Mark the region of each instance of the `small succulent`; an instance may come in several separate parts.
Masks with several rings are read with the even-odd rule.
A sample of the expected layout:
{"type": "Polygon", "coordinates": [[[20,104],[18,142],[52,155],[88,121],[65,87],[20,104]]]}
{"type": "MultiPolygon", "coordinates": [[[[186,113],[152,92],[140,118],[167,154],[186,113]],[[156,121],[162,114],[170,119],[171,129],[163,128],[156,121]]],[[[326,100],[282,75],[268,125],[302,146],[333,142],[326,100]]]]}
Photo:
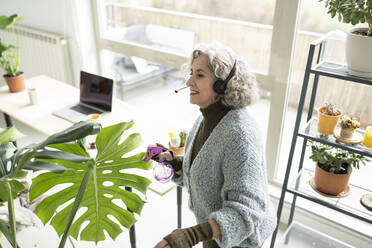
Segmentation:
{"type": "Polygon", "coordinates": [[[354,129],[359,128],[360,124],[359,122],[356,118],[352,117],[352,114],[348,115],[343,115],[341,118],[340,124],[342,128],[346,128],[350,129],[350,128],[354,129]]]}
{"type": "Polygon", "coordinates": [[[185,146],[186,138],[188,133],[186,133],[188,132],[184,130],[180,132],[179,135],[179,136],[181,140],[180,146],[183,147],[185,146]]]}
{"type": "Polygon", "coordinates": [[[321,109],[321,113],[332,116],[335,116],[340,115],[340,112],[334,104],[325,103],[322,107],[321,109]]]}

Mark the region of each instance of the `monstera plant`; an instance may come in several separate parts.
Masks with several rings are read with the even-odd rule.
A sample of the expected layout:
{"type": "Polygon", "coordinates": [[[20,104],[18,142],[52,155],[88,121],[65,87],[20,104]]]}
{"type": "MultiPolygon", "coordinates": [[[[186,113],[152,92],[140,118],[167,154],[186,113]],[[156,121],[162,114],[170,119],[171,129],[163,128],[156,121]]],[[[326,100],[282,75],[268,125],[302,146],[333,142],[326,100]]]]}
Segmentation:
{"type": "Polygon", "coordinates": [[[59,144],[49,145],[55,150],[52,155],[50,151],[43,156],[38,157],[39,161],[59,164],[68,170],[61,174],[49,172],[40,175],[34,178],[30,190],[30,201],[40,196],[55,186],[69,183],[69,186],[47,197],[41,201],[35,211],[44,224],[50,222],[59,235],[63,235],[59,247],[63,247],[69,234],[76,239],[80,236],[81,240],[98,242],[105,239],[104,229],[113,240],[122,232],[121,227],[109,218],[113,216],[123,227],[130,228],[136,220],[132,212],[140,215],[145,202],[135,193],[125,190],[127,186],[137,190],[145,195],[151,181],[145,177],[125,172],[125,169],[135,168],[147,170],[151,168],[151,163],[143,162],[144,152],[129,156],[124,156],[138,147],[141,141],[141,137],[139,133],[130,134],[122,143],[121,138],[124,132],[133,126],[134,122],[124,122],[115,125],[103,128],[96,138],[97,155],[93,159],[80,143],[59,144]],[[76,158],[86,158],[85,161],[74,161],[70,159],[66,160],[63,156],[57,155],[67,153],[76,158]],[[115,199],[122,201],[130,211],[118,206],[114,203],[115,199]],[[84,213],[74,218],[79,208],[83,209],[84,213]],[[58,212],[59,208],[67,203],[69,205],[58,212]],[[90,222],[82,229],[83,222],[90,222]],[[68,203],[71,199],[75,199],[69,204],[68,203]]]}
{"type": "Polygon", "coordinates": [[[25,188],[18,180],[26,176],[28,170],[36,171],[41,170],[47,170],[57,173],[61,173],[69,169],[53,162],[43,161],[43,157],[57,157],[66,160],[75,162],[79,161],[84,162],[89,159],[81,156],[80,157],[67,152],[59,152],[48,150],[47,145],[69,142],[75,142],[81,145],[81,139],[91,134],[95,134],[100,131],[100,125],[97,123],[85,122],[81,122],[61,132],[49,137],[44,141],[38,144],[34,144],[21,148],[17,148],[11,143],[24,136],[14,127],[6,129],[0,129],[0,204],[7,201],[9,219],[9,223],[5,223],[0,219],[0,230],[4,235],[13,247],[19,247],[16,240],[16,227],[13,198],[25,188]]]}
{"type": "Polygon", "coordinates": [[[19,247],[16,241],[13,199],[23,189],[23,185],[16,179],[25,175],[25,170],[45,170],[49,171],[36,176],[33,180],[30,190],[30,200],[32,201],[41,196],[46,196],[38,205],[35,212],[44,224],[50,222],[60,237],[63,233],[59,246],[64,248],[68,235],[78,239],[79,235],[81,240],[98,242],[105,239],[104,229],[114,240],[122,231],[121,227],[109,218],[113,216],[122,226],[128,228],[134,224],[136,220],[133,213],[140,214],[145,202],[135,193],[125,190],[125,187],[131,187],[145,195],[151,180],[135,174],[125,173],[125,169],[134,168],[147,170],[151,168],[151,163],[143,162],[144,152],[129,156],[124,156],[137,148],[141,141],[141,136],[137,133],[129,134],[125,140],[121,141],[124,132],[133,126],[134,122],[124,122],[101,129],[100,124],[93,122],[80,122],[65,130],[49,137],[43,142],[18,149],[11,143],[22,135],[13,128],[0,131],[0,199],[8,202],[10,228],[0,220],[0,230],[9,241],[13,247],[19,247]],[[90,156],[85,147],[84,138],[88,135],[98,134],[96,140],[97,154],[94,158],[90,156]],[[60,191],[48,195],[47,191],[55,186],[60,186],[60,191]],[[122,201],[130,211],[115,204],[114,199],[122,201]],[[74,218],[80,208],[86,211],[76,218],[74,218]],[[82,229],[82,224],[86,221],[90,222],[82,229]],[[61,189],[66,183],[71,185],[61,189]]]}

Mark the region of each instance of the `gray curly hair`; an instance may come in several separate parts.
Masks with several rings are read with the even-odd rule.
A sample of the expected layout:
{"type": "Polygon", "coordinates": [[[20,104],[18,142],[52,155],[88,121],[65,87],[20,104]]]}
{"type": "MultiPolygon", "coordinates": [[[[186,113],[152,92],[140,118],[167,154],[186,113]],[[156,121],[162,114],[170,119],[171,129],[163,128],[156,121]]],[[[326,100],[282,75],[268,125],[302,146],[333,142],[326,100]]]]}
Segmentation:
{"type": "Polygon", "coordinates": [[[196,58],[202,54],[207,54],[209,61],[209,68],[216,78],[226,79],[232,68],[236,58],[236,69],[234,75],[228,82],[225,94],[220,95],[221,101],[224,105],[234,108],[239,108],[248,106],[258,101],[259,97],[258,88],[255,75],[250,71],[248,65],[245,61],[238,59],[232,49],[220,43],[203,44],[205,43],[196,46],[192,53],[190,66],[196,58]]]}

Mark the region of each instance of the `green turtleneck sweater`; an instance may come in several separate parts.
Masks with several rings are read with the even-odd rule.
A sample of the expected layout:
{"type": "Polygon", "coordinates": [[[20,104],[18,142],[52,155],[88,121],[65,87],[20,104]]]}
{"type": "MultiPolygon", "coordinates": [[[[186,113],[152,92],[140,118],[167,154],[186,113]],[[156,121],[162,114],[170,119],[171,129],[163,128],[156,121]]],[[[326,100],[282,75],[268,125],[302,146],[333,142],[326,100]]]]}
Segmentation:
{"type": "MultiPolygon", "coordinates": [[[[214,129],[220,121],[228,112],[228,111],[232,109],[224,105],[219,101],[203,109],[199,109],[204,117],[202,121],[197,135],[193,147],[192,152],[191,163],[195,158],[214,129]]],[[[176,172],[182,168],[183,157],[181,156],[176,156],[173,160],[169,162],[173,167],[176,172]]]]}
{"type": "Polygon", "coordinates": [[[230,108],[224,105],[219,101],[204,109],[200,109],[201,112],[203,116],[203,120],[202,121],[195,140],[193,146],[191,160],[191,165],[195,158],[214,129],[223,117],[227,114],[230,109],[230,108]]]}

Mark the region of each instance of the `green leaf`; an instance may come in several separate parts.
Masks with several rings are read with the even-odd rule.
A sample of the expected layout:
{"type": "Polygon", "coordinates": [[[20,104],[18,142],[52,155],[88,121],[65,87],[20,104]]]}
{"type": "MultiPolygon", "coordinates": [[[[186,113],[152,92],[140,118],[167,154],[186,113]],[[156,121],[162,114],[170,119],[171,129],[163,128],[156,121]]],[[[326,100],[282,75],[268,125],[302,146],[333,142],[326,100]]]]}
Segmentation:
{"type": "Polygon", "coordinates": [[[18,139],[23,137],[24,135],[20,132],[13,126],[9,128],[4,130],[4,128],[0,133],[0,145],[5,143],[17,141],[18,139]]]}
{"type": "Polygon", "coordinates": [[[60,151],[55,151],[43,150],[43,151],[35,153],[34,157],[37,159],[53,159],[69,161],[74,162],[86,162],[91,158],[89,157],[76,155],[68,152],[60,151]]]}
{"type": "Polygon", "coordinates": [[[75,124],[69,128],[66,129],[60,132],[50,136],[43,142],[38,144],[36,148],[42,148],[49,145],[54,144],[69,142],[71,142],[82,138],[88,136],[86,135],[91,135],[96,134],[100,132],[101,126],[99,123],[87,121],[83,121],[75,124]]]}
{"type": "Polygon", "coordinates": [[[98,134],[96,140],[96,144],[98,153],[97,158],[102,157],[104,157],[106,152],[108,151],[112,152],[112,147],[117,145],[119,142],[122,135],[124,131],[132,127],[134,123],[133,121],[129,122],[124,122],[104,128],[105,131],[98,134]]]}
{"type": "MultiPolygon", "coordinates": [[[[11,244],[14,246],[13,243],[12,234],[6,225],[3,221],[3,220],[0,219],[0,232],[3,233],[6,238],[10,243],[11,244]]],[[[1,244],[0,246],[1,248],[1,244]]]]}
{"type": "Polygon", "coordinates": [[[4,154],[4,159],[7,159],[11,157],[16,150],[17,149],[13,144],[12,142],[8,142],[10,143],[5,143],[0,145],[0,154],[4,154]]]}
{"type": "Polygon", "coordinates": [[[23,20],[23,18],[18,16],[19,15],[15,14],[8,17],[6,16],[0,16],[0,29],[7,29],[13,27],[14,24],[22,20],[23,20]]]}
{"type": "Polygon", "coordinates": [[[28,170],[37,171],[42,170],[46,170],[57,173],[61,173],[67,170],[69,170],[68,169],[56,163],[54,163],[43,161],[36,160],[34,161],[27,161],[25,165],[24,164],[23,169],[28,170]]]}
{"type": "MultiPolygon", "coordinates": [[[[8,181],[10,184],[11,189],[13,198],[20,192],[24,190],[24,187],[19,181],[15,180],[8,180],[8,181]]],[[[8,193],[5,180],[0,180],[0,200],[4,201],[8,201],[8,193]]]]}
{"type": "Polygon", "coordinates": [[[72,144],[70,143],[68,144],[57,144],[49,145],[48,147],[54,148],[62,151],[77,155],[87,157],[89,157],[89,155],[87,151],[79,144],[81,143],[76,144],[72,144]]]}
{"type": "Polygon", "coordinates": [[[28,172],[23,170],[19,170],[19,172],[18,170],[13,178],[18,179],[23,179],[27,177],[28,173],[28,172]]]}
{"type": "MultiPolygon", "coordinates": [[[[43,161],[53,162],[75,171],[67,171],[61,174],[49,173],[42,174],[33,179],[30,191],[30,197],[31,201],[56,186],[65,184],[65,188],[45,198],[37,207],[36,213],[44,224],[49,222],[60,236],[65,229],[69,229],[68,221],[71,216],[70,212],[78,210],[73,208],[74,201],[57,213],[54,213],[60,206],[77,197],[84,178],[89,178],[85,191],[78,208],[86,208],[86,211],[71,223],[70,235],[77,239],[80,235],[81,240],[98,242],[105,239],[105,230],[113,240],[122,232],[122,226],[128,228],[135,223],[136,219],[133,213],[113,203],[114,198],[120,201],[136,214],[140,214],[145,202],[134,192],[125,191],[125,187],[131,187],[145,195],[151,181],[144,177],[129,173],[125,173],[125,169],[131,168],[150,169],[152,164],[141,161],[146,153],[140,153],[127,157],[123,155],[139,146],[140,134],[131,134],[120,144],[121,137],[125,130],[133,126],[133,122],[127,122],[103,128],[96,139],[97,149],[97,159],[82,163],[43,158],[43,161]],[[120,224],[119,226],[107,216],[112,215],[120,224]],[[81,225],[86,221],[90,223],[81,231],[81,225]]],[[[53,145],[52,148],[68,151],[79,156],[85,154],[84,149],[78,144],[70,144],[66,145],[53,145]]]]}

